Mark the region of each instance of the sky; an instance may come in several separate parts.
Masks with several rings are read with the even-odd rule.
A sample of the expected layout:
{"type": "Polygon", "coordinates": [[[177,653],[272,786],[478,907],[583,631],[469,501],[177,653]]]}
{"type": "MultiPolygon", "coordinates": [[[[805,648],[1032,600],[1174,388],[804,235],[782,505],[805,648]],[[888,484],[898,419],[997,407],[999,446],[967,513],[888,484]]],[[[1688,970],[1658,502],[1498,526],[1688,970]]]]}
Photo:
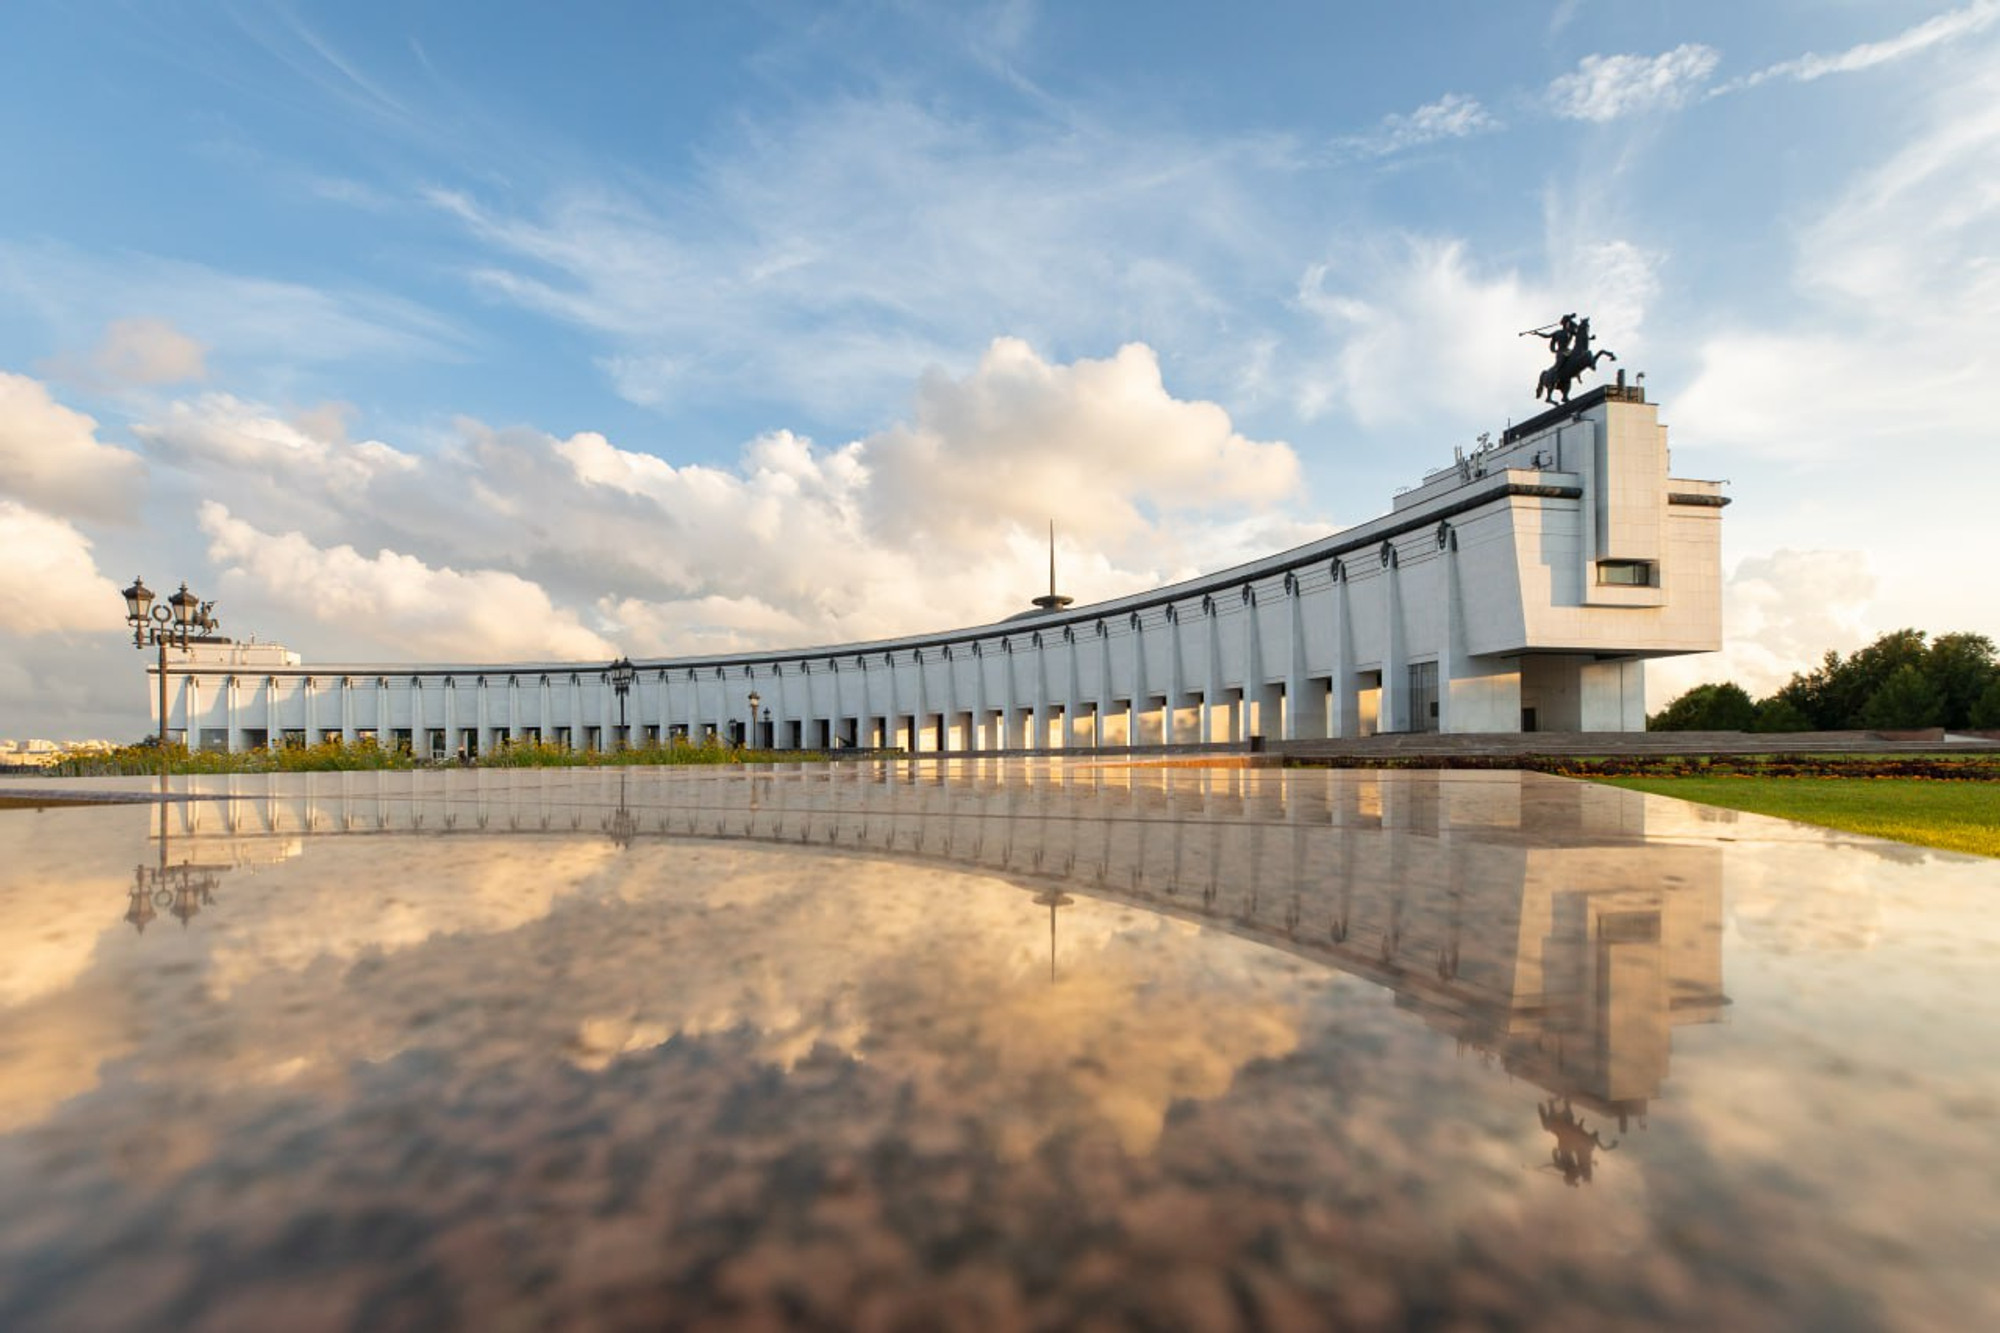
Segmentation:
{"type": "Polygon", "coordinates": [[[1727,479],[1725,651],[1650,667],[1652,706],[1702,679],[1737,679],[1754,693],[1893,627],[2000,634],[1989,530],[2000,493],[2000,0],[1347,5],[729,4],[202,4],[13,0],[0,56],[0,217],[0,736],[138,738],[151,724],[118,590],[134,576],[215,599],[225,633],[285,643],[310,661],[590,660],[815,644],[980,624],[1021,609],[1046,579],[1046,523],[1056,522],[1063,592],[1094,602],[1279,550],[1373,517],[1454,451],[1531,414],[1544,347],[1516,333],[1576,310],[1663,407],[1677,476],[1727,479]]]}

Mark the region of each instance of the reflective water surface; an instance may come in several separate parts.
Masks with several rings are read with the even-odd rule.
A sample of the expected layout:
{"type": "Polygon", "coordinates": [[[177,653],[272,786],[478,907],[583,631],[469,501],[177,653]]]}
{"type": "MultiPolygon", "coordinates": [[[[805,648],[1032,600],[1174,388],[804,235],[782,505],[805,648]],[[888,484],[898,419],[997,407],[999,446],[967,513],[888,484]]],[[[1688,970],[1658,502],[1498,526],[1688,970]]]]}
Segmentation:
{"type": "Polygon", "coordinates": [[[1529,774],[1281,772],[987,763],[950,766],[309,775],[182,780],[200,800],[0,814],[0,1328],[1127,1327],[1529,1326],[2000,1328],[2000,1042],[1996,864],[1529,774]]]}

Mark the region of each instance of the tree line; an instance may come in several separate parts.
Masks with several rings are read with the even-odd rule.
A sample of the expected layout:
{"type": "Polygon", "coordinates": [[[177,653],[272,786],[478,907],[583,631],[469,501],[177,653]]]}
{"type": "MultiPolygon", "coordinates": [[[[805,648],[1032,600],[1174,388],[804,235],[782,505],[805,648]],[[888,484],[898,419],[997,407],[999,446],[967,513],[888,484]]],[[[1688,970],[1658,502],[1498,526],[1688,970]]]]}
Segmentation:
{"type": "Polygon", "coordinates": [[[2000,656],[1991,638],[1976,633],[1948,633],[1929,640],[1925,631],[1900,628],[1846,656],[1829,650],[1818,669],[1794,674],[1788,683],[1763,700],[1754,700],[1735,682],[1699,684],[1648,718],[1648,730],[1734,730],[1760,732],[1928,728],[1985,730],[2000,728],[2000,656]]]}

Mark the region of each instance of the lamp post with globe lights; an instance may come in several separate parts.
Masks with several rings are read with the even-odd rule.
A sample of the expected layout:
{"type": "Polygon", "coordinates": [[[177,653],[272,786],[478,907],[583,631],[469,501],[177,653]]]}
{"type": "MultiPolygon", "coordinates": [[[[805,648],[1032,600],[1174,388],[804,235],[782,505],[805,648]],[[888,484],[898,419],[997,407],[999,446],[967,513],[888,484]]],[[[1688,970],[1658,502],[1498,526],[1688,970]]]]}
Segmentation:
{"type": "Polygon", "coordinates": [[[135,578],[133,585],[121,592],[127,604],[127,622],[132,626],[135,650],[151,645],[158,648],[158,728],[156,738],[160,754],[162,779],[167,775],[169,763],[167,752],[168,704],[167,648],[171,645],[185,652],[192,642],[209,640],[221,624],[213,613],[214,604],[191,593],[186,582],[162,604],[155,605],[156,595],[144,585],[142,578],[135,578]]]}
{"type": "Polygon", "coordinates": [[[637,671],[630,659],[622,656],[607,667],[608,677],[618,700],[619,718],[616,749],[627,749],[628,726],[626,720],[627,695],[636,679],[637,671]]]}

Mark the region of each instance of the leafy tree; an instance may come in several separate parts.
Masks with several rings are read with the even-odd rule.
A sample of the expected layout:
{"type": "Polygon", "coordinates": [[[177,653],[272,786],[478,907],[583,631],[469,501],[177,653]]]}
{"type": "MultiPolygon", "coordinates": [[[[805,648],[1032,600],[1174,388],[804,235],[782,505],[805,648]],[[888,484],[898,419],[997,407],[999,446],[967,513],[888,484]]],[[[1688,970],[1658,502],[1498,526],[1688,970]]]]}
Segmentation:
{"type": "Polygon", "coordinates": [[[1940,725],[1945,704],[1944,695],[1917,665],[1907,663],[1897,668],[1862,708],[1859,717],[1860,725],[1869,728],[1916,728],[1940,725]]]}
{"type": "Polygon", "coordinates": [[[1927,660],[1924,630],[1903,629],[1887,633],[1843,660],[1837,652],[1828,651],[1821,668],[1807,675],[1796,674],[1776,695],[1803,713],[1817,730],[1849,729],[1874,725],[1861,719],[1864,708],[1900,668],[1908,666],[1921,671],[1927,660]]]}
{"type": "Polygon", "coordinates": [[[1760,733],[1784,733],[1808,731],[1814,729],[1811,720],[1795,706],[1781,697],[1775,695],[1760,702],[1756,708],[1756,715],[1749,730],[1760,733]]]}
{"type": "Polygon", "coordinates": [[[1969,725],[1976,729],[2000,729],[2000,675],[1996,677],[1975,702],[1969,714],[1969,725]]]}
{"type": "Polygon", "coordinates": [[[1670,702],[1662,711],[1648,720],[1648,729],[1657,731],[1749,730],[1756,717],[1756,706],[1742,688],[1732,682],[1699,685],[1670,702]]]}
{"type": "Polygon", "coordinates": [[[1972,709],[1991,685],[2000,678],[2000,662],[1993,641],[1983,634],[1951,633],[1938,636],[1931,644],[1924,663],[1925,674],[1943,695],[1944,706],[1938,724],[1950,727],[1969,726],[1972,709]]]}

